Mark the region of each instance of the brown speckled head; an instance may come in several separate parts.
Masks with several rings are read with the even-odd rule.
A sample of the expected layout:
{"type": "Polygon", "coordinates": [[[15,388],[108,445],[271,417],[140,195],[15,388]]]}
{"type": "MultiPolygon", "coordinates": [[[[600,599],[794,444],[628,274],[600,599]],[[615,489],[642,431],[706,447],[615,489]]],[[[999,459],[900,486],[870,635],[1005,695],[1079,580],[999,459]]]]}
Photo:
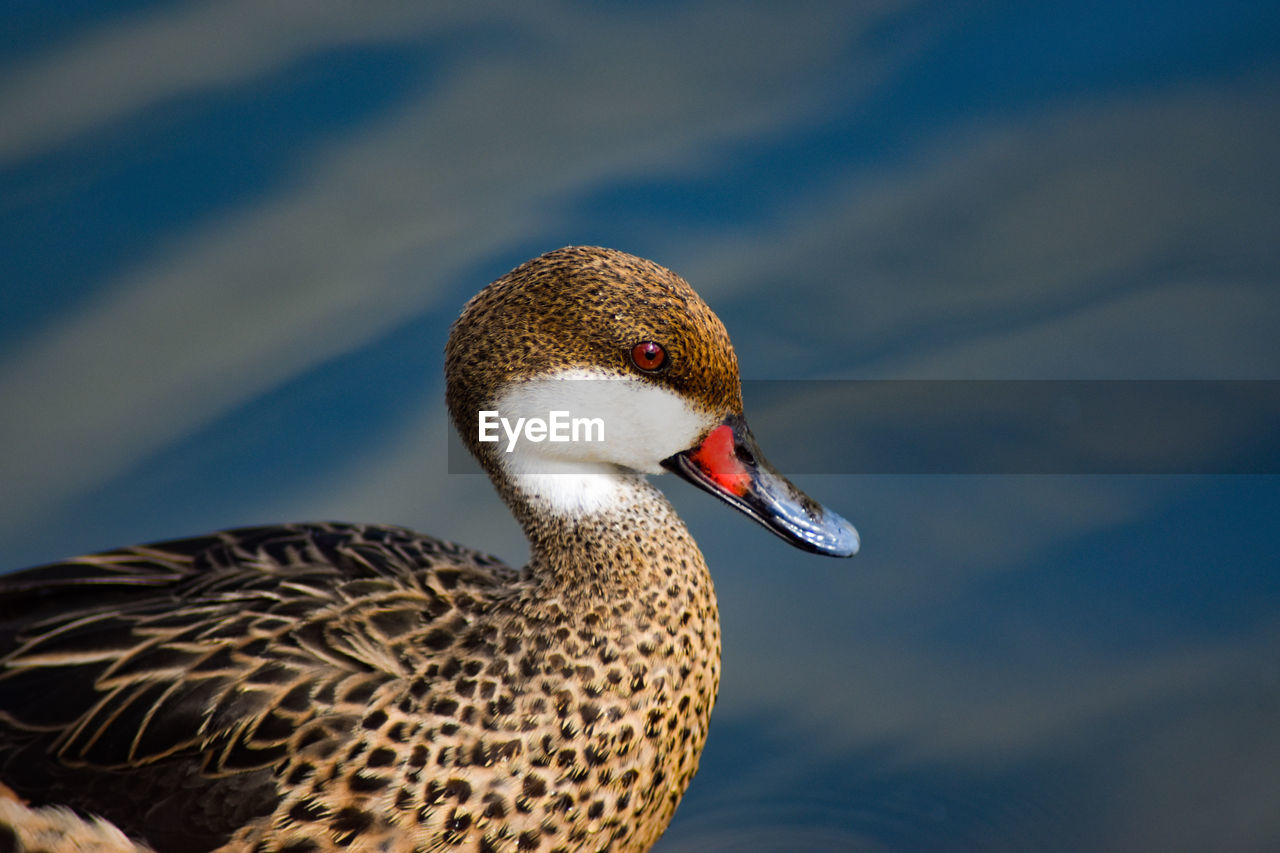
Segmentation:
{"type": "Polygon", "coordinates": [[[468,302],[454,326],[446,349],[447,398],[452,419],[473,452],[480,452],[474,437],[476,411],[491,406],[503,387],[513,382],[543,377],[560,370],[581,369],[620,376],[629,375],[671,389],[717,420],[743,411],[736,357],[723,324],[684,280],[666,268],[639,257],[600,247],[566,247],[532,259],[495,281],[468,302]],[[645,341],[657,342],[666,350],[665,364],[654,372],[643,371],[632,362],[632,348],[645,341]]]}

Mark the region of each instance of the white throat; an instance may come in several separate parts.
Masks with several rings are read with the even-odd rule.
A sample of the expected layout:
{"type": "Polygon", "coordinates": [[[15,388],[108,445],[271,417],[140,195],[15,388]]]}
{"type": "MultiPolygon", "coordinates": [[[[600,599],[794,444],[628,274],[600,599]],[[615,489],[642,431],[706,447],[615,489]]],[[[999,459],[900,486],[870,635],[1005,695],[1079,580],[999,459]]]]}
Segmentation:
{"type": "Polygon", "coordinates": [[[556,515],[579,516],[608,512],[624,507],[648,492],[643,475],[662,472],[661,461],[696,444],[716,422],[715,416],[675,392],[633,376],[572,369],[509,385],[482,418],[478,413],[476,427],[482,442],[491,442],[494,456],[520,492],[539,508],[556,515]]]}
{"type": "Polygon", "coordinates": [[[646,475],[615,468],[585,465],[566,465],[562,473],[536,473],[512,474],[512,480],[520,492],[537,508],[556,516],[579,517],[614,513],[634,504],[647,481],[646,475]]]}

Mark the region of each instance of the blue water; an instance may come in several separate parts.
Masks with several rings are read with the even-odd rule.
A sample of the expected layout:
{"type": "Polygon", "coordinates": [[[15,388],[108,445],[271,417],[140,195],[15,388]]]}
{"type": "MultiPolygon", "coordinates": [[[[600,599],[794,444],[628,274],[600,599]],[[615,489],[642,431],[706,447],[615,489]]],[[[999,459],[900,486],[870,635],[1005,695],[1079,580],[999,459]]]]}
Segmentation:
{"type": "MultiPolygon", "coordinates": [[[[237,524],[324,518],[396,522],[522,560],[524,543],[481,477],[448,473],[440,361],[449,322],[469,295],[525,258],[568,243],[598,243],[649,257],[686,275],[728,325],[747,379],[1280,379],[1280,7],[1270,3],[886,4],[566,4],[507,14],[419,5],[69,4],[53,15],[21,1],[0,8],[0,569],[237,524]]],[[[859,525],[864,552],[847,563],[800,554],[680,482],[664,484],[702,545],[716,578],[724,629],[724,680],[702,768],[658,850],[1280,850],[1280,479],[1273,475],[831,474],[812,462],[859,441],[859,422],[835,410],[781,411],[764,400],[751,417],[766,453],[806,459],[801,485],[859,525]]],[[[1146,424],[1152,446],[1165,450],[1194,430],[1146,424]]]]}

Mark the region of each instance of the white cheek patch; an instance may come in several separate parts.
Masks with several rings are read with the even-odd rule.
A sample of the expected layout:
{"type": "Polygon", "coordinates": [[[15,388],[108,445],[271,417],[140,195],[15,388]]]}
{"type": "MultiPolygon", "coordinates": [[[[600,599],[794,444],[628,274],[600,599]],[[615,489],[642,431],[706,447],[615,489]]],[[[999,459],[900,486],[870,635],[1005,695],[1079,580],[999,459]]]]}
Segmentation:
{"type": "Polygon", "coordinates": [[[660,473],[660,461],[691,446],[715,424],[715,417],[674,392],[633,377],[583,371],[568,372],[513,384],[499,397],[484,419],[491,426],[482,440],[501,439],[493,443],[500,459],[517,456],[524,460],[520,467],[525,473],[537,473],[537,460],[548,460],[547,474],[561,471],[560,463],[574,462],[617,466],[641,473],[660,473]]]}
{"type": "Polygon", "coordinates": [[[715,416],[670,390],[630,376],[583,370],[573,370],[511,385],[484,414],[478,413],[476,426],[481,442],[491,442],[496,460],[524,492],[558,512],[578,514],[598,512],[616,504],[629,494],[628,482],[637,474],[662,473],[661,461],[693,446],[717,421],[715,416]]]}

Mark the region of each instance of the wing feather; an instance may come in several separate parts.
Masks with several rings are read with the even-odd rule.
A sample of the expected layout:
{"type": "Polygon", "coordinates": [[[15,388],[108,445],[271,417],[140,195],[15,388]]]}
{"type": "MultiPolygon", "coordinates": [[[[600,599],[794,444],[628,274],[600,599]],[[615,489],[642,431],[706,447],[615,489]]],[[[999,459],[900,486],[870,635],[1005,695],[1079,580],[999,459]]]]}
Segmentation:
{"type": "Polygon", "coordinates": [[[60,796],[69,804],[111,814],[101,803],[73,799],[88,772],[136,773],[153,780],[174,772],[194,774],[214,785],[247,772],[271,771],[297,746],[349,730],[341,721],[391,681],[412,679],[410,645],[430,655],[432,632],[462,630],[475,603],[495,594],[514,574],[496,559],[398,528],[327,524],[250,528],[97,554],[0,577],[0,762],[6,775],[27,783],[26,797],[60,796]]]}

